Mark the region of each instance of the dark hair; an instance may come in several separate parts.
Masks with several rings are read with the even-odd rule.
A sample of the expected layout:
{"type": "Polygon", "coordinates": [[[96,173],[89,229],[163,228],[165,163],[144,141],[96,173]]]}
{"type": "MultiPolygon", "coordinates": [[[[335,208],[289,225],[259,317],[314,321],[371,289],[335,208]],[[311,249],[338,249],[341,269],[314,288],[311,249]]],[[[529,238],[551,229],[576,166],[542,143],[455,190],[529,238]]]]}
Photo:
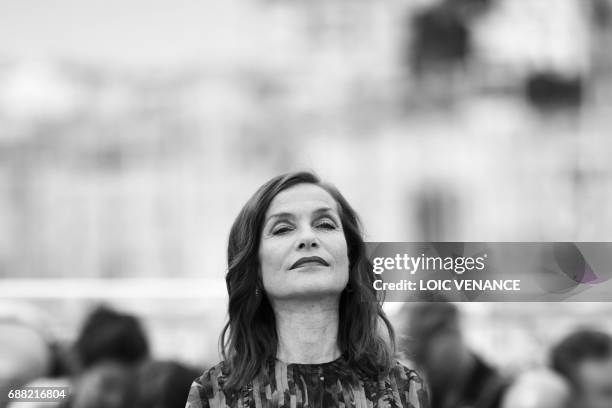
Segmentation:
{"type": "Polygon", "coordinates": [[[148,357],[149,349],[147,338],[137,318],[131,315],[119,313],[104,306],[99,306],[87,318],[80,333],[75,345],[76,353],[82,368],[88,368],[99,362],[110,360],[126,364],[136,363],[148,357]]]}
{"type": "Polygon", "coordinates": [[[603,360],[612,356],[612,336],[604,332],[590,329],[581,329],[567,336],[552,349],[550,358],[552,368],[563,376],[575,386],[579,388],[580,385],[576,376],[577,368],[582,362],[590,360],[603,360]]]}
{"type": "Polygon", "coordinates": [[[395,346],[395,337],[393,329],[382,309],[382,299],[372,286],[374,277],[370,263],[365,254],[365,247],[357,214],[336,188],[323,182],[311,172],[297,172],[284,174],[271,179],[258,189],[242,208],[231,229],[228,246],[228,269],[226,280],[229,297],[229,320],[222,332],[220,340],[227,375],[225,390],[239,390],[255,377],[268,359],[276,357],[278,338],[273,310],[265,294],[257,296],[256,290],[261,291],[263,287],[259,270],[258,252],[265,214],[272,200],[282,191],[303,183],[319,186],[331,195],[337,203],[347,245],[349,264],[349,290],[342,291],[339,308],[338,346],[350,365],[363,375],[376,377],[387,372],[391,368],[395,346]],[[389,344],[378,332],[378,324],[382,320],[389,334],[389,344]]]}

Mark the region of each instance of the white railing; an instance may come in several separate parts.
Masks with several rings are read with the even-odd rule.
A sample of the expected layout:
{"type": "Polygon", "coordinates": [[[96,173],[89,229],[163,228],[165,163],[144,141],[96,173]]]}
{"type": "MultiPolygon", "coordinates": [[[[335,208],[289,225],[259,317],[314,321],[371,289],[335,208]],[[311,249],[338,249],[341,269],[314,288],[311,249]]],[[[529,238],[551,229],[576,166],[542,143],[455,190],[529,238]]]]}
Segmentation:
{"type": "Polygon", "coordinates": [[[163,299],[224,299],[227,295],[224,279],[150,278],[131,278],[127,279],[113,278],[102,279],[98,278],[29,278],[25,279],[9,278],[0,280],[0,300],[5,299],[132,299],[152,298],[163,299]]]}

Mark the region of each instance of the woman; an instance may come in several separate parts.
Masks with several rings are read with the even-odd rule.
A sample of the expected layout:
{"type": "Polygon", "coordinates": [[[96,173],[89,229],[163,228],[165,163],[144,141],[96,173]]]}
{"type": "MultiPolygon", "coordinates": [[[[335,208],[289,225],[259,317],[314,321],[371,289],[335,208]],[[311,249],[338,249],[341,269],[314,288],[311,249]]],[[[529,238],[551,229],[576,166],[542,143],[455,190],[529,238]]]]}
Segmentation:
{"type": "Polygon", "coordinates": [[[221,335],[223,362],[207,371],[191,385],[187,408],[214,407],[416,407],[426,408],[427,400],[424,384],[417,374],[393,360],[394,332],[382,309],[380,300],[372,286],[373,273],[366,255],[357,215],[338,190],[305,171],[278,176],[264,184],[248,201],[233,224],[229,237],[227,285],[229,296],[229,320],[221,335]],[[388,339],[379,334],[380,326],[386,328],[388,339]]]}

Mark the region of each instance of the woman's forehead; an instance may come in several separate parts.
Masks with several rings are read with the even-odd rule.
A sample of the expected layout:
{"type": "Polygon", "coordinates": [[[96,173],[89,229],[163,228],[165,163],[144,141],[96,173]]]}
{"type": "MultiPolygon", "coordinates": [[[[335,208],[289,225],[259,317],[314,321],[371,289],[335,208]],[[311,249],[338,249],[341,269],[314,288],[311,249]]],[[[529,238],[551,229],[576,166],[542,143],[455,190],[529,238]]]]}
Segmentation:
{"type": "Polygon", "coordinates": [[[335,200],[325,189],[313,184],[298,184],[279,193],[272,201],[266,213],[266,218],[275,214],[282,213],[289,213],[310,212],[327,208],[332,212],[338,212],[337,204],[335,200]]]}

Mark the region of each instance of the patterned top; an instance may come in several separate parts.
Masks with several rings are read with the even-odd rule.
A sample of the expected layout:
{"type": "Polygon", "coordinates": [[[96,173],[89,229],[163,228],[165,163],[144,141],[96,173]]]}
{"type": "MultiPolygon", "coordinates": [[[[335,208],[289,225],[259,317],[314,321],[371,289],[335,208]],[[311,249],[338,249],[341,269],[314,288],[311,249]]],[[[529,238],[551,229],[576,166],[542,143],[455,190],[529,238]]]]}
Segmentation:
{"type": "Polygon", "coordinates": [[[287,364],[274,359],[268,361],[264,370],[250,383],[238,393],[227,395],[223,390],[224,377],[221,371],[222,363],[208,370],[192,384],[188,398],[186,408],[329,408],[335,407],[348,408],[429,408],[429,403],[425,385],[417,373],[397,362],[390,372],[388,376],[378,379],[369,379],[358,376],[348,364],[343,356],[331,362],[319,364],[287,364]]]}

